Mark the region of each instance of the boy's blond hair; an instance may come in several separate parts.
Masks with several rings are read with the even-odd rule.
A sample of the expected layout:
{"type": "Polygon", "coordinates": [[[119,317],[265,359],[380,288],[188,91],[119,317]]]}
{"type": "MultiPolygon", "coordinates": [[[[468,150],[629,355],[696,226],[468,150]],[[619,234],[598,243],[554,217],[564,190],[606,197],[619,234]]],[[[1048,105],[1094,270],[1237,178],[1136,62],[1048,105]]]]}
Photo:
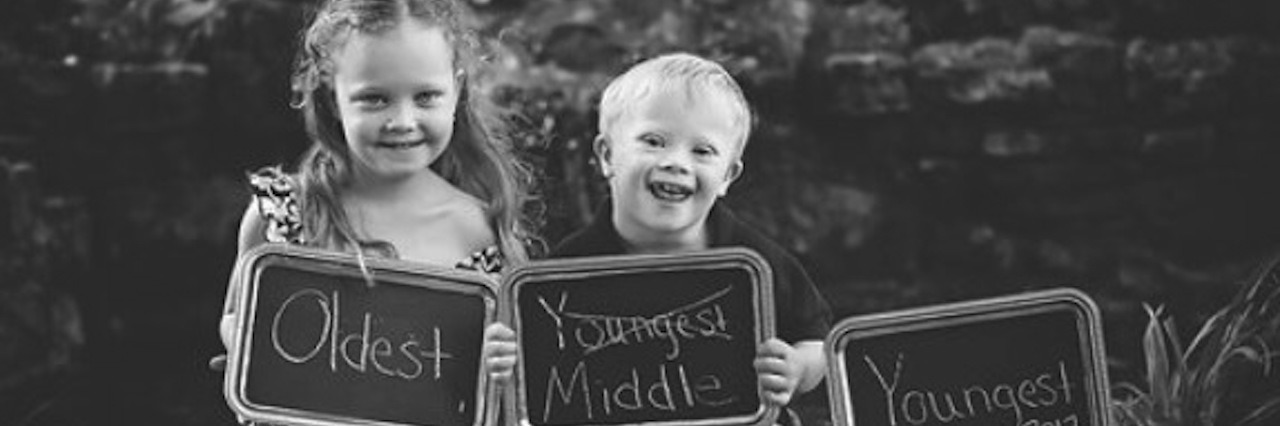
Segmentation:
{"type": "Polygon", "coordinates": [[[715,93],[727,96],[729,103],[737,109],[735,123],[741,130],[737,153],[742,153],[754,124],[753,114],[740,86],[724,68],[715,62],[687,53],[671,53],[658,56],[638,63],[611,81],[604,91],[600,103],[598,129],[603,136],[629,108],[653,93],[666,88],[682,88],[689,100],[696,100],[698,94],[715,93]]]}

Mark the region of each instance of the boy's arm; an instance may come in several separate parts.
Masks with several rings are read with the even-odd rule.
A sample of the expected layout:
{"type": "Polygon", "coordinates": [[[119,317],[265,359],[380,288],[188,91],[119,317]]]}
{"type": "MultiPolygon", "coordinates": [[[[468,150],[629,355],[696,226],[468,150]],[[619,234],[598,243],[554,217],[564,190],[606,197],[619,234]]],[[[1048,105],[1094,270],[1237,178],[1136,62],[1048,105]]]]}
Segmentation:
{"type": "Polygon", "coordinates": [[[816,387],[825,374],[825,364],[821,341],[813,340],[799,341],[794,347],[778,338],[772,338],[760,345],[754,364],[764,399],[771,404],[778,406],[785,406],[798,394],[806,392],[816,387]]]}
{"type": "Polygon", "coordinates": [[[802,366],[802,373],[797,387],[798,393],[806,393],[814,389],[825,378],[827,369],[824,350],[823,342],[819,340],[803,340],[795,344],[797,363],[802,366]]]}

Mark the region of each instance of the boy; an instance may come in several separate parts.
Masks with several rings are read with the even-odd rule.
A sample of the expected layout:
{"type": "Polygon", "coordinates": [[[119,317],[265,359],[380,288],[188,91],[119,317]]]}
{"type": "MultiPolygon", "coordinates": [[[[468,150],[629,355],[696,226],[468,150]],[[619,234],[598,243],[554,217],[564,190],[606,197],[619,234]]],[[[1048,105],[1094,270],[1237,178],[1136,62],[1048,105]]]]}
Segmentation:
{"type": "Polygon", "coordinates": [[[831,312],[797,261],[784,250],[736,218],[727,208],[717,201],[744,169],[740,158],[753,123],[750,110],[739,86],[719,64],[688,54],[668,54],[638,64],[611,82],[604,92],[600,107],[599,133],[593,146],[603,174],[608,181],[612,200],[601,207],[592,224],[570,236],[552,251],[551,257],[684,252],[724,246],[744,246],[759,252],[774,270],[774,294],[778,335],[760,346],[754,363],[766,403],[786,406],[794,395],[814,389],[826,374],[822,340],[830,328],[831,312]]]}

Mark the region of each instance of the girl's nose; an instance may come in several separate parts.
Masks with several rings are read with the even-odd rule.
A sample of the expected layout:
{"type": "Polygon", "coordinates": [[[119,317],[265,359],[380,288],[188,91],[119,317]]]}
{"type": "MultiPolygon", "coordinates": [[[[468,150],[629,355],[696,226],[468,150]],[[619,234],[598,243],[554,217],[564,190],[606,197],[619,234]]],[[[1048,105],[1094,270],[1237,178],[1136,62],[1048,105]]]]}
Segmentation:
{"type": "Polygon", "coordinates": [[[404,132],[414,130],[417,126],[417,118],[415,108],[411,105],[398,105],[390,111],[383,129],[390,132],[404,132]]]}

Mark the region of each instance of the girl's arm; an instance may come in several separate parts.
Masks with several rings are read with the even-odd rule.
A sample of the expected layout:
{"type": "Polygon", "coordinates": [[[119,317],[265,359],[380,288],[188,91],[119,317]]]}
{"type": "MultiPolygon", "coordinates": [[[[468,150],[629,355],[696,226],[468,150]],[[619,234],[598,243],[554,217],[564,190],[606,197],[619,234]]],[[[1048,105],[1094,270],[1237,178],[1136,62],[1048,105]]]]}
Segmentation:
{"type": "Polygon", "coordinates": [[[220,336],[225,347],[229,349],[232,340],[235,320],[235,302],[238,297],[240,282],[240,272],[238,268],[240,257],[253,248],[266,242],[265,237],[266,221],[259,212],[258,200],[255,198],[248,206],[242,218],[239,230],[238,247],[236,262],[230,277],[226,294],[223,313],[219,328],[220,336]]]}

